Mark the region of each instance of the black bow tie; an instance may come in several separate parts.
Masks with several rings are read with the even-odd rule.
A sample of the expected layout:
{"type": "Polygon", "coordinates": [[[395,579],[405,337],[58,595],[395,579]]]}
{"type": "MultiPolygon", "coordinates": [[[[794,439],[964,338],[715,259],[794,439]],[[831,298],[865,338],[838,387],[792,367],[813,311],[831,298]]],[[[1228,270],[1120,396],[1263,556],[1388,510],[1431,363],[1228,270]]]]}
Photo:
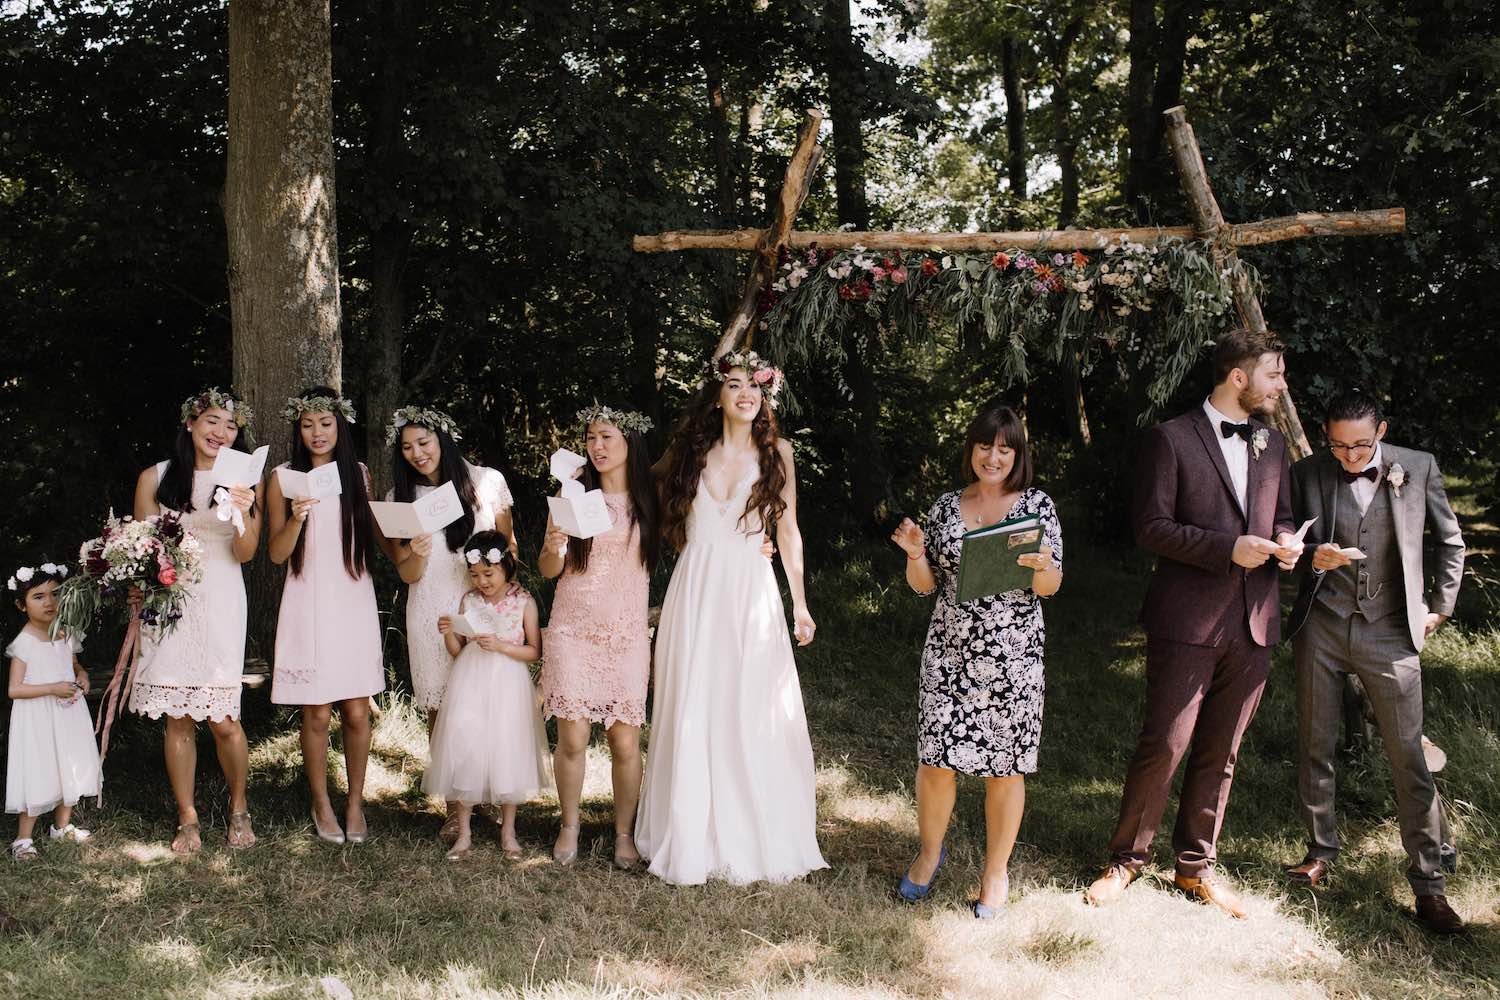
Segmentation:
{"type": "Polygon", "coordinates": [[[1353,473],[1343,469],[1340,470],[1345,483],[1352,484],[1360,479],[1366,479],[1374,483],[1379,477],[1379,470],[1374,467],[1370,467],[1359,472],[1353,473]]]}
{"type": "Polygon", "coordinates": [[[1237,435],[1247,442],[1252,442],[1253,430],[1249,423],[1233,423],[1226,421],[1220,423],[1220,432],[1222,437],[1226,439],[1237,435]]]}

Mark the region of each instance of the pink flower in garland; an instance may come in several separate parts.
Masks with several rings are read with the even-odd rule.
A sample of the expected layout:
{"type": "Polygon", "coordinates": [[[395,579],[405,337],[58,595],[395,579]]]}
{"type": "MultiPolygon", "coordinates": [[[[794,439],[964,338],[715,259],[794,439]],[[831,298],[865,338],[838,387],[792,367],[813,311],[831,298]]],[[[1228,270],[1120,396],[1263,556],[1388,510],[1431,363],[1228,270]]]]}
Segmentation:
{"type": "Polygon", "coordinates": [[[165,586],[173,586],[177,581],[177,574],[174,567],[169,565],[160,570],[157,576],[158,582],[165,586]]]}
{"type": "Polygon", "coordinates": [[[905,266],[898,266],[890,271],[889,275],[892,282],[898,284],[904,283],[908,277],[908,272],[905,266]]]}
{"type": "Polygon", "coordinates": [[[871,268],[871,274],[875,281],[882,281],[887,275],[887,270],[883,267],[877,265],[871,268]]]}
{"type": "Polygon", "coordinates": [[[1026,270],[1035,268],[1037,264],[1036,260],[1022,250],[1014,259],[1014,266],[1019,270],[1026,270]]]}

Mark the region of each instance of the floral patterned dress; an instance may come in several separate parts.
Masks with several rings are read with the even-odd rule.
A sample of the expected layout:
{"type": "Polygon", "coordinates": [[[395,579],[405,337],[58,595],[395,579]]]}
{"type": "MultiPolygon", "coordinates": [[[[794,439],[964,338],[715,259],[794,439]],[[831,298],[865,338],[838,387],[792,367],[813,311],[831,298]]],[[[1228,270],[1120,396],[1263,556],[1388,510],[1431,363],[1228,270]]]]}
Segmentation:
{"type": "MultiPolygon", "coordinates": [[[[955,598],[962,537],[966,529],[960,509],[960,491],[940,497],[926,516],[926,552],[938,583],[938,596],[924,647],[920,674],[918,753],[919,763],[978,776],[1009,776],[1036,771],[1043,711],[1043,660],[1045,632],[1040,598],[1028,588],[961,603],[955,598]]],[[[1043,541],[1061,566],[1063,541],[1054,502],[1041,490],[1027,489],[1017,501],[1009,516],[1038,515],[1043,527],[1043,541]]]]}

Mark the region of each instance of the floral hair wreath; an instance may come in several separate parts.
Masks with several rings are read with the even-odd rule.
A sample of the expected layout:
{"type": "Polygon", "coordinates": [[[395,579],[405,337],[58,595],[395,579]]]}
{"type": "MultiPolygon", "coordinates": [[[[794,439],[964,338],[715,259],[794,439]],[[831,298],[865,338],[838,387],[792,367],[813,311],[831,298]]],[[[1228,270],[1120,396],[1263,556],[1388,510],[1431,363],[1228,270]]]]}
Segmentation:
{"type": "Polygon", "coordinates": [[[43,575],[61,579],[67,577],[68,569],[66,565],[46,562],[37,567],[25,566],[17,568],[13,575],[8,578],[7,585],[8,589],[13,592],[21,591],[23,585],[30,583],[39,572],[43,575]]]}
{"type": "Polygon", "coordinates": [[[222,391],[217,387],[211,387],[183,401],[180,412],[181,420],[185,424],[193,420],[211,408],[221,408],[230,413],[239,428],[244,429],[253,419],[253,410],[236,396],[232,389],[228,392],[222,391]]]}
{"type": "Polygon", "coordinates": [[[623,431],[633,431],[644,434],[649,432],[655,425],[649,417],[636,411],[620,410],[600,404],[596,401],[592,406],[578,411],[577,418],[585,428],[594,423],[605,423],[616,427],[623,431]]]}
{"type": "Polygon", "coordinates": [[[483,553],[477,548],[467,550],[464,554],[467,563],[472,566],[482,561],[489,565],[499,565],[503,562],[505,554],[499,547],[492,547],[483,553]]]}
{"type": "Polygon", "coordinates": [[[308,397],[288,397],[286,405],[283,409],[282,416],[289,421],[298,421],[305,413],[340,413],[348,423],[352,424],[356,422],[355,410],[351,402],[341,396],[333,397],[325,395],[319,395],[308,397]]]}
{"type": "Polygon", "coordinates": [[[749,375],[751,382],[761,388],[764,396],[774,409],[777,404],[777,397],[786,382],[784,372],[753,351],[731,351],[719,356],[711,365],[710,374],[722,383],[734,368],[744,368],[749,375]]]}
{"type": "Polygon", "coordinates": [[[457,424],[449,415],[439,410],[412,405],[396,409],[386,430],[386,442],[388,446],[395,444],[403,427],[410,425],[417,425],[431,430],[444,432],[456,442],[462,439],[457,424]]]}

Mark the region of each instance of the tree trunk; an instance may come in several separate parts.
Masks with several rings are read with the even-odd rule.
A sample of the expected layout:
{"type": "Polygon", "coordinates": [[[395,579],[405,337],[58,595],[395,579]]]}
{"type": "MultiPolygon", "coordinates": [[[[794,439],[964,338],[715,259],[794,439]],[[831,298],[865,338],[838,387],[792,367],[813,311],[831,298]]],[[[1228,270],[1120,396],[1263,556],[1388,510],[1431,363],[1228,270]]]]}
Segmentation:
{"type": "Polygon", "coordinates": [[[1166,0],[1164,9],[1155,69],[1155,86],[1150,117],[1152,124],[1147,150],[1147,163],[1155,163],[1161,151],[1165,132],[1164,111],[1181,103],[1181,93],[1184,76],[1187,45],[1196,27],[1201,9],[1201,0],[1166,0]]]}
{"type": "Polygon", "coordinates": [[[372,188],[369,203],[382,213],[371,225],[370,270],[371,331],[374,341],[367,366],[365,407],[363,415],[367,462],[378,497],[391,485],[390,450],[384,439],[384,428],[390,414],[402,403],[405,293],[403,282],[412,236],[397,183],[404,167],[405,144],[401,125],[406,93],[406,54],[408,50],[408,12],[405,0],[381,0],[375,23],[373,46],[377,60],[374,85],[369,100],[368,173],[372,188]]]}
{"type": "Polygon", "coordinates": [[[657,456],[659,447],[665,443],[669,428],[665,427],[658,374],[657,354],[659,323],[656,292],[649,283],[645,283],[629,298],[628,319],[631,340],[629,366],[632,401],[637,409],[652,420],[655,429],[647,436],[653,447],[652,458],[657,456]]]}
{"type": "MultiPolygon", "coordinates": [[[[286,399],[309,384],[341,385],[341,353],[338,251],[335,222],[330,13],[328,1],[289,4],[266,0],[231,0],[229,7],[229,63],[228,158],[224,196],[235,381],[256,412],[255,437],[271,446],[271,464],[284,459],[288,436],[280,411],[286,399]]],[[[263,560],[254,561],[248,574],[250,653],[266,658],[272,648],[281,577],[263,560]]]]}
{"type": "MultiPolygon", "coordinates": [[[[727,105],[723,88],[723,65],[717,58],[705,59],[706,113],[706,129],[711,145],[715,171],[715,201],[718,214],[727,224],[736,221],[736,196],[727,105]]],[[[732,261],[719,262],[715,289],[721,323],[727,320],[739,303],[737,269],[732,261]]]]}
{"type": "Polygon", "coordinates": [[[1027,149],[1025,125],[1026,111],[1026,96],[1021,76],[1016,39],[1007,33],[1002,39],[1001,47],[1002,61],[1002,86],[1005,99],[1007,140],[1006,161],[1011,206],[1007,213],[1007,225],[1019,225],[1019,204],[1027,199],[1027,149]]]}
{"type": "Polygon", "coordinates": [[[1153,135],[1160,136],[1159,126],[1153,111],[1152,86],[1154,82],[1157,26],[1155,0],[1129,0],[1129,66],[1126,95],[1128,154],[1123,191],[1126,206],[1134,211],[1140,221],[1146,221],[1149,210],[1144,196],[1149,186],[1149,173],[1152,156],[1151,143],[1153,135]]]}
{"type": "Polygon", "coordinates": [[[1084,17],[1080,13],[1069,21],[1053,49],[1051,106],[1053,120],[1055,152],[1059,162],[1061,198],[1058,227],[1066,230],[1075,220],[1078,212],[1079,192],[1079,173],[1076,160],[1076,143],[1072,130],[1071,92],[1069,74],[1072,50],[1084,26],[1084,17]]]}

